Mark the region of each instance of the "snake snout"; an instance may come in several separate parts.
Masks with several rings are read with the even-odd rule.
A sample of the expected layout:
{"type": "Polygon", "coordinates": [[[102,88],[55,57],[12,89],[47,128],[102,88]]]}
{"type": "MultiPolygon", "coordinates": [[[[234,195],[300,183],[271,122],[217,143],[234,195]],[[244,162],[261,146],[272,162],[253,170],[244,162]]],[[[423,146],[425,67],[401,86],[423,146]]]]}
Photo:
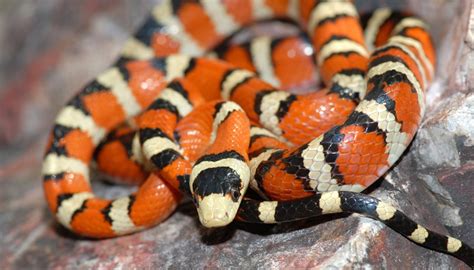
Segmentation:
{"type": "Polygon", "coordinates": [[[239,206],[239,202],[234,202],[230,196],[225,196],[221,194],[210,194],[210,195],[197,199],[197,208],[199,216],[200,221],[204,226],[209,228],[216,227],[220,227],[225,226],[232,222],[237,212],[239,206]]]}
{"type": "Polygon", "coordinates": [[[224,159],[221,158],[216,161],[202,161],[194,166],[190,181],[190,188],[193,194],[194,201],[196,205],[201,223],[206,227],[219,227],[228,225],[235,217],[244,193],[248,187],[249,179],[249,168],[245,162],[232,158],[224,159]]]}

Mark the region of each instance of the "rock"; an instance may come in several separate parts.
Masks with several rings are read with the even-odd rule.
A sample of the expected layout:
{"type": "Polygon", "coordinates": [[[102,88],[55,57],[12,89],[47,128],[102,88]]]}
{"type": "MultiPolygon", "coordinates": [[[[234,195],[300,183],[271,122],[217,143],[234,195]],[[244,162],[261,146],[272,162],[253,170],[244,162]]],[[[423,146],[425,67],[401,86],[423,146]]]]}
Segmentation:
{"type": "MultiPolygon", "coordinates": [[[[190,203],[182,205],[174,215],[162,224],[146,231],[121,238],[98,241],[76,237],[55,223],[45,204],[40,180],[41,158],[48,130],[56,113],[69,97],[96,74],[112,62],[127,36],[137,25],[152,5],[151,1],[100,1],[67,1],[52,0],[41,6],[28,1],[5,1],[0,4],[0,45],[2,49],[0,71],[0,213],[0,268],[197,268],[322,268],[329,269],[352,268],[425,269],[467,268],[463,263],[452,257],[419,247],[377,221],[358,215],[333,215],[294,223],[271,226],[265,225],[233,224],[226,228],[215,230],[204,229],[199,225],[194,208],[190,203]]],[[[438,232],[451,234],[474,246],[474,119],[474,11],[470,0],[459,1],[437,0],[427,1],[382,1],[398,7],[408,6],[426,18],[431,24],[439,56],[437,78],[428,94],[428,111],[416,139],[397,166],[368,191],[371,195],[394,204],[419,223],[438,232]]],[[[94,187],[101,195],[114,196],[127,190],[98,183],[94,187]]],[[[377,5],[378,1],[355,1],[362,9],[367,10],[377,5]]]]}

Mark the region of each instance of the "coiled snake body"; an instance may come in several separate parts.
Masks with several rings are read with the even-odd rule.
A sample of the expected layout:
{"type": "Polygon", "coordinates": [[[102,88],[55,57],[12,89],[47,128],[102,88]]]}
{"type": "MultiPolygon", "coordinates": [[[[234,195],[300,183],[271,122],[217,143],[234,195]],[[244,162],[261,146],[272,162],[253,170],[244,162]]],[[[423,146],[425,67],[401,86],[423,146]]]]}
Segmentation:
{"type": "Polygon", "coordinates": [[[202,224],[208,227],[225,226],[235,218],[243,222],[275,223],[340,212],[361,213],[379,220],[420,245],[451,254],[473,266],[474,251],[460,240],[433,232],[414,222],[392,206],[359,192],[372,184],[396,162],[416,133],[425,109],[424,92],[434,75],[435,53],[426,25],[422,20],[408,14],[381,9],[363,19],[365,26],[365,39],[356,9],[350,1],[272,1],[268,0],[224,1],[165,1],[155,9],[133,38],[128,40],[119,60],[87,85],[59,112],[51,134],[43,165],[44,190],[50,209],[62,225],[79,234],[96,238],[111,237],[131,233],[159,223],[174,210],[181,196],[178,190],[194,200],[202,224]],[[138,130],[135,135],[126,128],[116,130],[96,153],[99,168],[111,175],[142,183],[136,193],[112,201],[95,197],[89,183],[89,164],[99,143],[115,128],[133,116],[138,130]],[[245,45],[226,45],[221,41],[243,27],[257,21],[277,18],[291,18],[306,31],[308,39],[299,37],[255,40],[245,45]],[[312,80],[317,64],[325,89],[304,94],[294,94],[274,87],[290,87],[302,80],[312,80]],[[248,184],[267,201],[260,201],[244,198],[248,184]],[[234,64],[200,56],[220,44],[214,54],[234,64]]]}

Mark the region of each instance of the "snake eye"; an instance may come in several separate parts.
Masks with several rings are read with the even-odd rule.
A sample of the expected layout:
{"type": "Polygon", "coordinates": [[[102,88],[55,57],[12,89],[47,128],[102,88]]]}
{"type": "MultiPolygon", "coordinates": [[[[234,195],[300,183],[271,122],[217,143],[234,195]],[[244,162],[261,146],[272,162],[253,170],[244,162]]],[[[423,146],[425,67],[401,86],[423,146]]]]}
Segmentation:
{"type": "Polygon", "coordinates": [[[238,201],[238,200],[240,196],[240,190],[236,189],[232,189],[234,190],[231,190],[230,195],[233,201],[238,201]]]}

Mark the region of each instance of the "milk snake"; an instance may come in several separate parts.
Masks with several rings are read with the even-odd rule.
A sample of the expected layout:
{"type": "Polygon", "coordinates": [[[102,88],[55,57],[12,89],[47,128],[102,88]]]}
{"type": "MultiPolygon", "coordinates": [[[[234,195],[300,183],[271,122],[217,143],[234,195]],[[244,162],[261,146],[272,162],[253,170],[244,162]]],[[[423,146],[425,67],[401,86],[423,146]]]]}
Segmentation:
{"type": "MultiPolygon", "coordinates": [[[[435,233],[416,223],[389,204],[360,193],[386,172],[400,157],[416,133],[425,109],[424,92],[434,75],[435,53],[426,23],[411,14],[380,9],[364,19],[365,31],[361,26],[357,12],[351,1],[301,0],[272,1],[267,0],[223,1],[203,0],[199,1],[163,1],[125,46],[118,61],[88,84],[58,113],[47,147],[42,170],[45,195],[50,209],[61,224],[78,234],[94,238],[105,238],[131,233],[159,223],[171,214],[182,196],[178,191],[193,198],[202,224],[208,227],[225,226],[236,217],[240,222],[277,223],[337,212],[361,213],[377,219],[420,245],[453,255],[474,266],[474,251],[459,239],[435,233]],[[299,57],[281,57],[281,67],[268,58],[279,42],[269,39],[240,47],[222,46],[223,40],[245,26],[258,21],[282,18],[294,20],[306,33],[315,53],[293,50],[299,57]],[[96,147],[113,129],[140,113],[135,119],[139,132],[107,141],[98,153],[99,165],[110,173],[132,178],[132,182],[143,181],[138,191],[128,196],[112,200],[95,197],[89,183],[89,166],[96,147]],[[295,94],[277,89],[252,72],[218,60],[198,57],[220,44],[221,50],[214,53],[238,65],[255,71],[271,82],[280,86],[311,77],[316,63],[325,88],[305,94],[295,94]],[[269,202],[243,198],[249,184],[269,202]],[[133,160],[122,158],[124,150],[133,160]],[[153,171],[146,177],[143,168],[153,171]]],[[[304,43],[303,39],[296,37],[293,41],[304,43]]]]}

